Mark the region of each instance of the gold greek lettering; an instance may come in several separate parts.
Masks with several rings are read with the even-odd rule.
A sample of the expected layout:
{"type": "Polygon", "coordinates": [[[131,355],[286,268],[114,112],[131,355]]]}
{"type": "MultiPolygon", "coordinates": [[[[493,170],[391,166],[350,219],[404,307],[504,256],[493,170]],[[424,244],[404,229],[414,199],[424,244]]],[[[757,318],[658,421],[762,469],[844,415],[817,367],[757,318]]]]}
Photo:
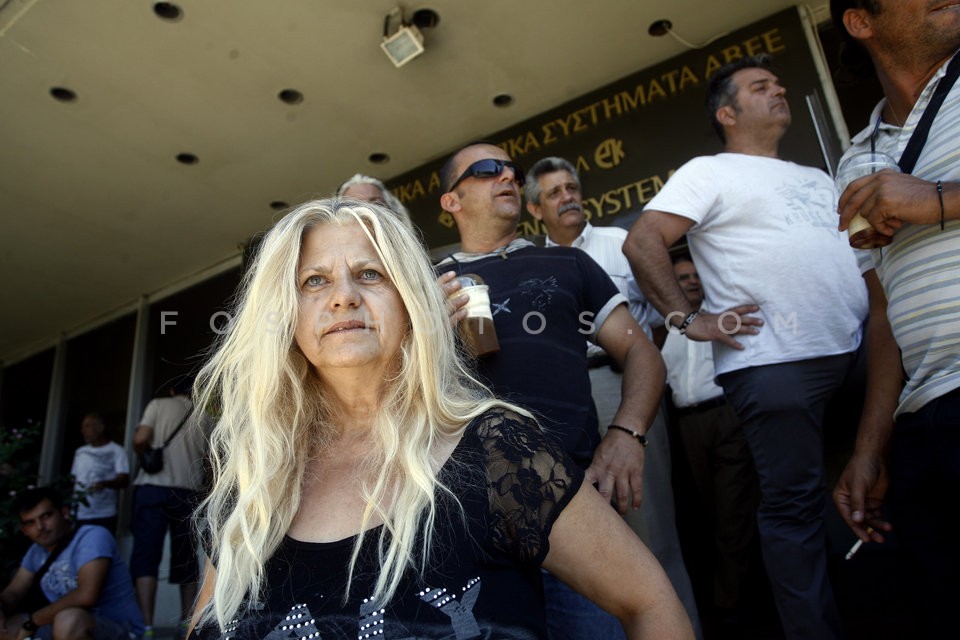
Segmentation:
{"type": "Polygon", "coordinates": [[[763,45],[759,36],[755,36],[743,42],[743,45],[747,56],[754,56],[763,51],[763,45]]]}
{"type": "Polygon", "coordinates": [[[611,119],[614,115],[619,116],[623,115],[623,105],[618,94],[610,98],[605,98],[602,102],[604,109],[604,115],[607,120],[611,119]]]}
{"type": "Polygon", "coordinates": [[[638,105],[642,106],[646,104],[646,98],[642,84],[638,84],[635,89],[632,95],[627,91],[624,91],[620,93],[621,98],[629,110],[635,110],[638,105]]]}
{"type": "Polygon", "coordinates": [[[685,65],[682,69],[681,72],[679,87],[681,91],[690,83],[697,85],[699,84],[699,80],[691,68],[685,65]]]}
{"type": "Polygon", "coordinates": [[[675,94],[677,90],[676,79],[680,72],[679,70],[673,70],[669,72],[662,75],[661,78],[667,85],[671,94],[675,94]]]}
{"type": "Polygon", "coordinates": [[[655,97],[666,99],[667,95],[660,83],[655,79],[650,81],[648,89],[648,96],[647,94],[648,101],[652,102],[655,97]]]}
{"type": "Polygon", "coordinates": [[[760,35],[764,42],[769,53],[775,53],[786,50],[786,46],[783,44],[782,35],[779,28],[775,28],[760,35]]]}
{"type": "Polygon", "coordinates": [[[723,49],[721,53],[724,57],[726,63],[732,62],[733,60],[738,59],[743,57],[743,54],[739,45],[735,45],[723,49]]]}
{"type": "Polygon", "coordinates": [[[553,132],[553,128],[554,122],[550,122],[542,125],[542,130],[543,134],[542,143],[545,145],[551,144],[557,142],[557,138],[553,132]]]}
{"type": "Polygon", "coordinates": [[[704,77],[708,79],[714,73],[723,65],[715,56],[711,54],[707,58],[704,75],[704,77]]]}

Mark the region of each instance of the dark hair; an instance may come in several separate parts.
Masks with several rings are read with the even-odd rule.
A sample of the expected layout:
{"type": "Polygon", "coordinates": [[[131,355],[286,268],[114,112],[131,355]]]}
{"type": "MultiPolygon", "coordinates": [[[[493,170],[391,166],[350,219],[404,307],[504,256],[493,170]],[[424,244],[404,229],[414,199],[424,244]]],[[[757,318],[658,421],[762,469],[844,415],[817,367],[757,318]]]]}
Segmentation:
{"type": "Polygon", "coordinates": [[[706,97],[706,108],[709,119],[722,142],[726,143],[726,134],[723,126],[718,120],[716,116],[717,111],[723,106],[732,105],[736,108],[736,88],[732,81],[732,76],[739,71],[752,68],[761,68],[775,73],[772,63],[772,58],[766,54],[761,54],[754,56],[742,57],[719,68],[711,77],[708,83],[706,97]]]}
{"type": "Polygon", "coordinates": [[[872,15],[878,15],[881,9],[876,0],[830,0],[830,12],[835,27],[841,30],[845,35],[846,31],[843,25],[843,15],[847,9],[865,9],[872,15]]]}
{"type": "Polygon", "coordinates": [[[680,262],[684,262],[684,261],[693,263],[692,257],[689,253],[684,251],[672,256],[671,259],[671,263],[675,265],[680,262]]]}
{"type": "Polygon", "coordinates": [[[169,388],[172,388],[176,394],[183,394],[188,395],[192,392],[194,381],[194,376],[191,374],[183,374],[174,378],[169,384],[169,388]]]}
{"type": "Polygon", "coordinates": [[[863,9],[872,15],[878,15],[882,9],[876,0],[830,0],[830,11],[834,27],[838,32],[841,42],[838,53],[838,62],[837,79],[841,85],[852,83],[855,79],[871,75],[873,71],[872,61],[868,53],[861,43],[849,34],[843,22],[843,15],[849,9],[863,9]]]}
{"type": "Polygon", "coordinates": [[[441,167],[439,174],[439,178],[441,194],[449,192],[452,184],[459,176],[454,174],[456,161],[457,157],[465,150],[470,147],[483,145],[494,146],[499,146],[487,140],[476,140],[461,147],[449,156],[441,167]]]}
{"type": "Polygon", "coordinates": [[[45,500],[49,500],[57,510],[62,509],[64,502],[63,496],[53,487],[45,486],[43,487],[37,487],[25,490],[19,493],[14,500],[14,511],[19,515],[34,508],[45,500]]]}
{"type": "Polygon", "coordinates": [[[539,177],[548,174],[560,171],[566,171],[571,175],[578,188],[580,188],[580,181],[578,173],[574,165],[569,161],[563,158],[557,157],[547,157],[537,161],[526,173],[526,180],[523,188],[525,196],[528,202],[539,205],[541,197],[541,190],[539,182],[539,177]]]}

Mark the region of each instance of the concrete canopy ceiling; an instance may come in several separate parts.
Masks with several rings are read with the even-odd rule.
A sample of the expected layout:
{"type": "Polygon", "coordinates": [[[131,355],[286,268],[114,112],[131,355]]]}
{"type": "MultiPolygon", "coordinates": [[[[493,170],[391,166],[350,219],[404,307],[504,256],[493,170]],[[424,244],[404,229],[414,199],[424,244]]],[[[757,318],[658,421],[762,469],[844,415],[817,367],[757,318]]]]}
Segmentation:
{"type": "MultiPolygon", "coordinates": [[[[685,50],[676,38],[649,36],[648,27],[658,19],[669,19],[676,33],[694,44],[746,25],[795,4],[788,0],[486,0],[430,0],[402,5],[407,18],[424,7],[437,12],[439,24],[424,31],[426,53],[397,70],[380,49],[385,17],[397,4],[391,0],[179,0],[180,19],[164,20],[151,0],[0,0],[0,363],[11,363],[134,306],[138,300],[238,261],[240,244],[269,225],[276,214],[270,203],[294,204],[329,193],[356,171],[389,179],[445,154],[465,142],[506,127],[685,50]],[[287,88],[303,93],[300,104],[287,104],[277,96],[287,88]],[[55,87],[73,91],[77,98],[63,103],[50,94],[55,87]],[[504,108],[492,105],[496,94],[511,94],[514,103],[504,108]],[[368,159],[372,153],[387,153],[390,161],[377,165],[368,159]],[[198,158],[192,166],[176,160],[183,152],[198,158]]],[[[817,2],[816,14],[823,16],[825,2],[817,2]]]]}

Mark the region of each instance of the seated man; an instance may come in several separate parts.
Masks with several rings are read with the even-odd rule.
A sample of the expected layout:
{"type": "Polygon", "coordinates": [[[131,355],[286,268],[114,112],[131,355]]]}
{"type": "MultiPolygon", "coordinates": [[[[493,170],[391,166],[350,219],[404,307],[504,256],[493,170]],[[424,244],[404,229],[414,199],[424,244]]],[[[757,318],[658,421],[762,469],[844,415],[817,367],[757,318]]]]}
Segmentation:
{"type": "Polygon", "coordinates": [[[75,529],[60,495],[53,488],[41,487],[23,492],[15,503],[22,531],[34,544],[28,549],[17,572],[0,594],[0,640],[13,640],[31,637],[56,640],[83,637],[98,640],[127,640],[131,635],[140,636],[143,632],[143,619],[137,604],[129,572],[120,557],[116,541],[108,530],[100,526],[86,525],[75,529]],[[34,593],[38,585],[41,594],[34,593]]]}

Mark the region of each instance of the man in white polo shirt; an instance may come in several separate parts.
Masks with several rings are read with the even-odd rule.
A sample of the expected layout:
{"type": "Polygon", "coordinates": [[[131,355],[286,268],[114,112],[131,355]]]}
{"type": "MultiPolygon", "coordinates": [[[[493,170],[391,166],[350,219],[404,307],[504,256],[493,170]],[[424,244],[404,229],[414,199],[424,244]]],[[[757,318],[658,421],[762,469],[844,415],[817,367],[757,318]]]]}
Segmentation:
{"type": "MultiPolygon", "coordinates": [[[[692,478],[697,500],[685,507],[697,513],[697,539],[713,561],[706,567],[698,567],[704,583],[712,588],[710,605],[704,602],[704,618],[712,617],[732,635],[745,612],[743,599],[751,555],[756,549],[756,515],[759,493],[752,457],[737,415],[725,397],[723,389],[715,383],[715,370],[711,343],[691,340],[672,330],[665,340],[662,351],[676,415],[676,428],[692,478]]],[[[703,305],[704,292],[696,267],[689,255],[682,254],[673,259],[674,273],[687,299],[698,309],[703,305]]]]}
{"type": "MultiPolygon", "coordinates": [[[[631,314],[650,339],[661,342],[665,334],[663,319],[644,297],[634,278],[622,248],[628,232],[620,227],[595,227],[587,221],[582,205],[582,194],[578,172],[568,160],[557,157],[547,157],[536,162],[528,171],[524,189],[527,211],[547,228],[546,247],[568,246],[581,249],[601,266],[627,300],[631,314]]],[[[629,511],[624,517],[661,563],[693,623],[697,637],[701,636],[699,618],[692,587],[684,561],[675,522],[675,510],[671,476],[671,455],[662,407],[646,435],[649,443],[643,471],[644,501],[640,511],[629,511]]],[[[591,392],[597,408],[601,433],[612,422],[621,400],[622,375],[615,368],[613,361],[602,348],[585,340],[590,366],[591,392]]]]}

